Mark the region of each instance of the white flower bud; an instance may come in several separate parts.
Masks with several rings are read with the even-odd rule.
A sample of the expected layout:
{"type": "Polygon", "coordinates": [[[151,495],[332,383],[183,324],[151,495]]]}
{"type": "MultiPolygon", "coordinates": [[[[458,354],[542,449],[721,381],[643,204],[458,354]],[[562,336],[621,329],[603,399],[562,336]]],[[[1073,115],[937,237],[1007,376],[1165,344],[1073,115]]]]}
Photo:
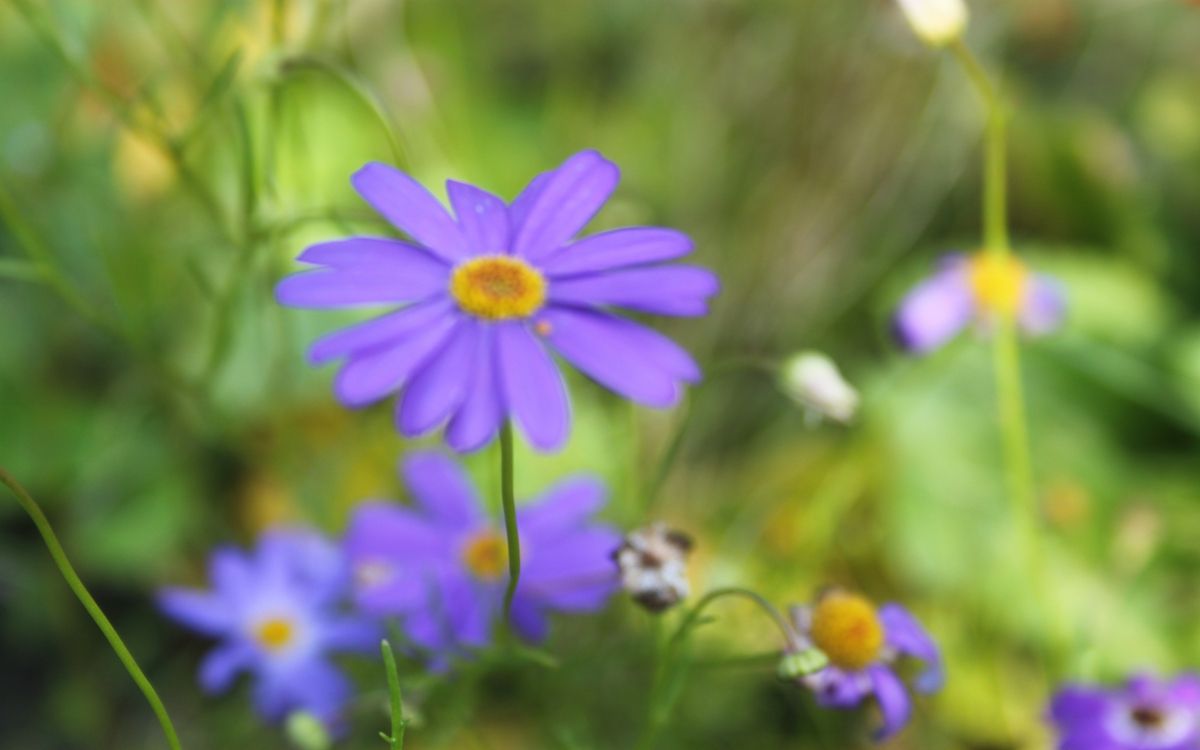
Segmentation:
{"type": "Polygon", "coordinates": [[[852,419],[858,407],[859,393],[845,381],[834,362],[819,352],[802,352],[788,359],[781,368],[779,382],[783,392],[813,414],[845,423],[852,419]]]}
{"type": "Polygon", "coordinates": [[[936,47],[944,46],[962,35],[968,19],[968,10],[963,0],[898,0],[900,6],[913,30],[926,44],[936,47]]]}

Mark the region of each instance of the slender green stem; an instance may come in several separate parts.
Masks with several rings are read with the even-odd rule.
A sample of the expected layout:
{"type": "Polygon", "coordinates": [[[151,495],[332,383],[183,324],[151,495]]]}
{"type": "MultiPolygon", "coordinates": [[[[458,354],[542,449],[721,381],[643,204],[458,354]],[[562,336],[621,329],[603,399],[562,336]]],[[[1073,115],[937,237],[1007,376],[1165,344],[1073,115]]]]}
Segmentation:
{"type": "Polygon", "coordinates": [[[50,524],[40,507],[20,484],[5,470],[0,467],[0,482],[7,486],[37,528],[53,560],[66,582],[105,637],[130,676],[139,688],[158,719],[169,746],[173,750],[182,750],[177,733],[159,696],[110,622],[75,571],[50,524]]]}
{"type": "Polygon", "coordinates": [[[514,452],[512,428],[511,422],[506,420],[500,430],[501,476],[501,497],[505,524],[509,574],[509,579],[505,593],[503,609],[505,622],[509,624],[513,599],[518,585],[521,566],[520,543],[515,505],[514,482],[514,452]]]}
{"type": "MultiPolygon", "coordinates": [[[[1039,514],[1021,374],[1019,334],[1015,311],[1003,311],[997,315],[997,330],[993,342],[993,361],[996,381],[998,408],[1008,491],[1017,519],[1019,536],[1039,606],[1054,622],[1052,640],[1062,638],[1057,601],[1050,593],[1043,571],[1044,567],[1039,514]]],[[[1011,254],[1008,230],[1007,202],[1006,105],[981,64],[960,39],[949,46],[986,106],[988,121],[985,145],[983,215],[985,251],[1002,256],[1011,254]]],[[[1056,644],[1052,643],[1047,647],[1046,661],[1053,665],[1056,644]]]]}
{"type": "Polygon", "coordinates": [[[389,744],[390,750],[402,750],[407,722],[403,717],[403,707],[397,667],[393,651],[388,641],[385,639],[381,641],[381,655],[384,663],[389,693],[391,726],[391,735],[386,735],[381,732],[380,736],[389,744]]]}
{"type": "Polygon", "coordinates": [[[649,714],[646,728],[636,746],[638,750],[650,750],[654,747],[658,737],[668,724],[682,688],[688,665],[679,656],[691,631],[701,623],[701,616],[710,605],[719,599],[729,597],[740,597],[750,600],[768,615],[783,636],[785,648],[793,643],[795,637],[793,630],[782,613],[763,597],[755,592],[741,587],[727,587],[712,590],[700,599],[684,617],[661,651],[662,655],[651,692],[649,714]]]}

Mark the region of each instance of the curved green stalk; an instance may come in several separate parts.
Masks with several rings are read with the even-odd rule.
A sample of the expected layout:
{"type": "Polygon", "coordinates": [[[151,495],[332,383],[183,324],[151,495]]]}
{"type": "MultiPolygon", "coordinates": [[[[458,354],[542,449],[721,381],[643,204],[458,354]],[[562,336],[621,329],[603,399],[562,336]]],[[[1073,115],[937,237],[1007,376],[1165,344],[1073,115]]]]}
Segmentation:
{"type": "Polygon", "coordinates": [[[687,663],[678,663],[678,653],[684,645],[689,634],[701,621],[701,616],[707,607],[717,600],[726,597],[740,597],[750,600],[768,615],[783,636],[785,648],[794,642],[794,632],[786,618],[765,598],[753,591],[739,587],[726,587],[712,590],[700,599],[685,616],[667,642],[665,652],[656,671],[650,698],[649,717],[646,728],[636,746],[638,750],[652,750],[659,735],[669,722],[676,702],[682,689],[687,663]]]}
{"type": "Polygon", "coordinates": [[[511,608],[519,580],[521,565],[520,543],[515,504],[514,483],[514,452],[512,428],[511,422],[506,420],[503,424],[500,431],[501,473],[501,497],[505,524],[509,578],[504,598],[503,613],[505,624],[510,622],[511,608]]]}
{"type": "Polygon", "coordinates": [[[20,484],[4,469],[0,468],[0,482],[7,486],[37,528],[52,558],[66,582],[105,637],[130,676],[144,695],[160,724],[169,746],[173,750],[182,750],[177,733],[159,696],[110,622],[75,571],[50,524],[40,507],[20,484]]]}

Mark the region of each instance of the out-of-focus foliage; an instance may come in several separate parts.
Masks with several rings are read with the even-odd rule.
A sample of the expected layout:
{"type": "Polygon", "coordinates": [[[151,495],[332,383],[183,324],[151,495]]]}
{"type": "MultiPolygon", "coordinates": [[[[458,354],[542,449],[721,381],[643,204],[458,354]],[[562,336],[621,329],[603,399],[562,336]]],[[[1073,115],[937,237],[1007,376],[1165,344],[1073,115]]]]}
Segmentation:
{"type": "MultiPolygon", "coordinates": [[[[306,242],[384,228],[352,194],[347,176],[366,160],[395,161],[428,184],[462,177],[510,198],[528,176],[582,147],[596,147],[623,167],[623,185],[596,225],[659,224],[684,228],[725,285],[712,317],[667,326],[701,358],[709,379],[673,414],[633,409],[580,379],[571,381],[577,428],[561,455],[518,454],[518,493],[528,495],[569,471],[594,471],[614,488],[608,519],[628,528],[660,515],[696,537],[695,588],[742,582],[785,604],[834,582],[907,603],[943,643],[951,667],[948,689],[926,701],[894,748],[1037,747],[1048,673],[1107,679],[1141,666],[1168,672],[1200,663],[1200,209],[1200,7],[1171,0],[1039,0],[974,5],[970,38],[1014,98],[1012,196],[1017,249],[1066,283],[1071,311],[1065,331],[1025,347],[1024,368],[1040,501],[1050,534],[1039,570],[1020,557],[1005,493],[989,349],[970,337],[923,361],[903,357],[886,337],[889,308],[941,251],[971,247],[978,235],[980,111],[959,70],[915,41],[891,4],[877,0],[275,0],[271,1],[7,0],[0,7],[0,381],[0,461],[44,503],[78,566],[151,674],[193,748],[286,747],[283,732],[257,723],[242,692],[218,700],[201,696],[193,676],[202,647],[153,611],[152,590],[167,582],[199,582],[207,549],[286,520],[338,533],[356,500],[400,496],[394,463],[409,446],[394,434],[387,405],[347,413],[330,396],[331,371],[306,367],[302,343],[352,318],[282,310],[270,290],[306,242]],[[864,395],[857,424],[811,428],[758,364],[809,347],[829,352],[864,395]],[[655,497],[648,496],[673,430],[687,420],[678,460],[655,497]],[[1062,664],[1043,663],[1047,642],[1062,664]]],[[[623,601],[599,617],[558,621],[549,649],[563,661],[557,670],[480,661],[449,683],[402,664],[412,748],[628,748],[644,724],[655,640],[653,622],[623,601]]],[[[154,721],[53,570],[24,516],[0,505],[0,746],[25,750],[159,747],[154,721]]],[[[665,748],[819,748],[862,722],[823,713],[773,673],[774,635],[756,613],[728,603],[705,628],[665,748]]],[[[386,696],[378,662],[351,663],[364,686],[347,747],[378,747],[386,696]]],[[[495,486],[495,455],[488,449],[470,460],[484,486],[495,486]]]]}

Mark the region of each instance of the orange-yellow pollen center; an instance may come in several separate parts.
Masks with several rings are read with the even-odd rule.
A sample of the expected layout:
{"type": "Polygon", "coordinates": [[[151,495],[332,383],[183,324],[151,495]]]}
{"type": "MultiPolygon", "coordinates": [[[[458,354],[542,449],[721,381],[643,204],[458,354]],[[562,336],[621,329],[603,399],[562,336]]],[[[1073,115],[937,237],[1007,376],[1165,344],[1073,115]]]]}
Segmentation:
{"type": "Polygon", "coordinates": [[[261,646],[269,651],[277,651],[286,647],[292,642],[296,630],[291,622],[282,618],[273,618],[260,623],[255,632],[256,639],[261,646]]]}
{"type": "Polygon", "coordinates": [[[481,580],[495,580],[501,577],[506,568],[508,548],[505,538],[496,532],[488,530],[477,534],[468,540],[462,551],[463,562],[472,575],[481,580]]]}
{"type": "Polygon", "coordinates": [[[1013,316],[1019,310],[1024,296],[1028,273],[1026,266],[1018,259],[1008,254],[1002,255],[985,251],[973,257],[969,262],[969,276],[972,289],[978,305],[990,312],[1013,316]]]}
{"type": "Polygon", "coordinates": [[[874,662],[881,652],[884,642],[884,632],[873,605],[863,597],[845,592],[835,591],[822,597],[813,611],[811,634],[815,644],[835,666],[848,670],[860,670],[874,662]]]}
{"type": "Polygon", "coordinates": [[[450,292],[461,309],[478,317],[490,320],[501,320],[528,317],[540,309],[546,299],[546,281],[540,272],[521,259],[505,255],[493,255],[473,258],[458,265],[451,275],[450,292]]]}

